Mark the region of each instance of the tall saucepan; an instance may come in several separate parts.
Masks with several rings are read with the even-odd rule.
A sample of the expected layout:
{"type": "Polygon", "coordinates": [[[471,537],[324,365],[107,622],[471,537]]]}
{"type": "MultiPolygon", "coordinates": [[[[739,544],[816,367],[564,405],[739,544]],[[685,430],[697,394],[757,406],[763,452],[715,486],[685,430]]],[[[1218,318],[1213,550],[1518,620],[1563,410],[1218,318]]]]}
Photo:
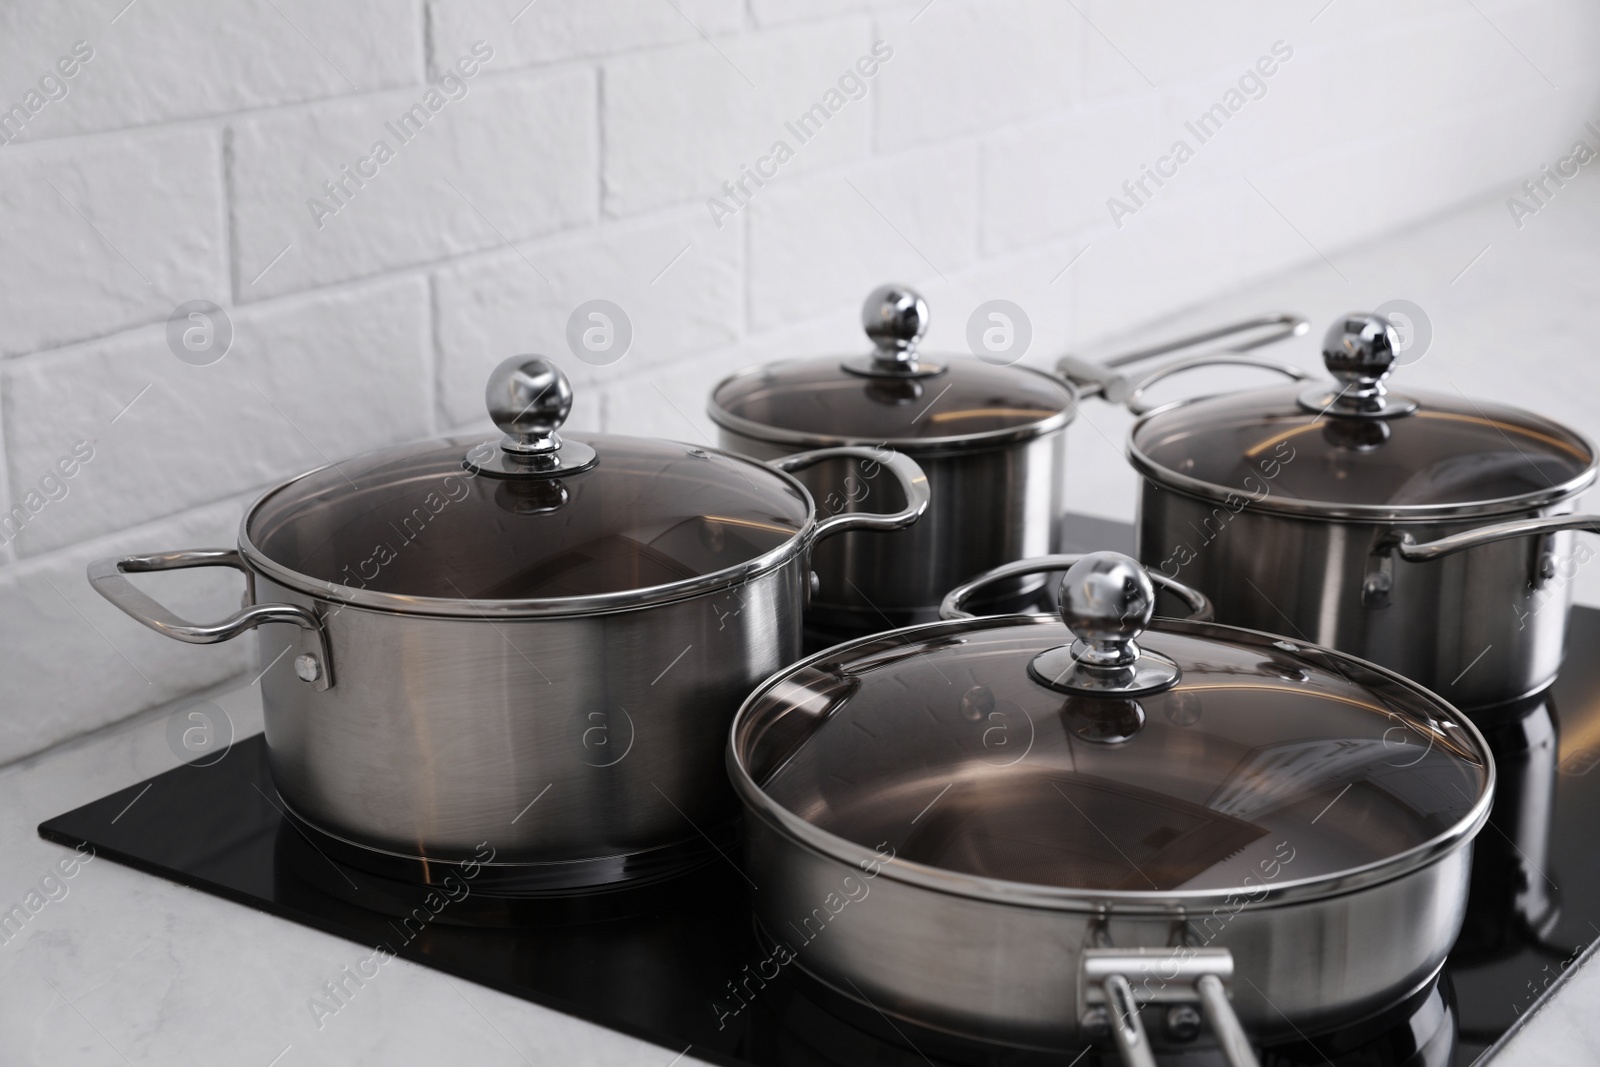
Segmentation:
{"type": "Polygon", "coordinates": [[[825,449],[768,465],[691,444],[606,434],[557,433],[573,400],[566,378],[546,359],[523,355],[498,366],[485,395],[503,438],[455,437],[397,446],[314,470],[269,490],[245,512],[236,548],[180,551],[98,561],[88,569],[93,587],[134,619],[180,641],[211,644],[257,629],[270,768],[286,812],[349,861],[432,881],[451,864],[485,859],[504,889],[530,893],[570,891],[666,876],[698,861],[739,808],[719,769],[726,729],[739,702],[758,681],[798,657],[811,554],[826,537],[850,530],[899,528],[914,521],[927,505],[926,483],[914,462],[893,453],[825,449]],[[246,607],[215,624],[183,621],[129,581],[126,574],[211,566],[243,572],[246,607]],[[845,455],[871,457],[898,483],[905,505],[890,514],[826,514],[791,473],[845,455]]]}
{"type": "Polygon", "coordinates": [[[1333,379],[1310,387],[1279,387],[1179,402],[1145,413],[1130,430],[1128,457],[1143,477],[1138,522],[1139,555],[1145,566],[1203,589],[1215,602],[1218,620],[1337,648],[1394,669],[1467,709],[1499,704],[1537,691],[1553,679],[1562,658],[1574,574],[1590,550],[1574,541],[1574,530],[1600,530],[1600,516],[1573,514],[1575,501],[1597,479],[1596,449],[1582,434],[1555,421],[1494,401],[1453,393],[1388,389],[1399,340],[1392,325],[1380,316],[1356,313],[1337,320],[1327,332],[1322,354],[1333,379]]]}
{"type": "MultiPolygon", "coordinates": [[[[748,860],[760,926],[777,960],[890,1017],[985,1041],[1076,1054],[1088,1039],[1116,1045],[1130,1063],[1150,1064],[1152,1047],[1218,1043],[1236,1065],[1254,1063],[1252,1045],[1336,1029],[1421,988],[1437,974],[1463,920],[1473,839],[1488,815],[1495,772],[1482,738],[1466,718],[1432,693],[1381,667],[1294,640],[1205,622],[1152,619],[1152,580],[1131,558],[1102,552],[1079,560],[1061,582],[1062,619],[1031,615],[955,619],[846,643],[804,660],[764,683],[741,707],[731,734],[727,765],[747,812],[748,860]],[[1209,1035],[1172,1024],[1174,1008],[1205,1013],[1209,1035]]],[[[955,616],[975,582],[945,602],[955,616]]]]}
{"type": "MultiPolygon", "coordinates": [[[[919,348],[930,317],[924,300],[905,286],[883,286],[868,296],[861,318],[872,347],[866,354],[817,358],[754,367],[727,378],[713,389],[708,409],[725,449],[766,460],[805,449],[845,446],[891,449],[915,459],[926,474],[933,502],[917,526],[882,538],[847,535],[818,548],[814,562],[818,583],[808,611],[808,625],[829,635],[854,636],[908,623],[934,621],[944,592],[975,574],[1007,561],[1058,550],[1063,500],[1066,428],[1076,411],[1074,387],[1049,375],[1019,366],[996,365],[968,356],[930,357],[919,348]]],[[[876,474],[876,464],[845,459],[816,465],[800,476],[818,502],[847,512],[898,506],[898,489],[876,474]]],[[[1043,584],[1036,574],[990,590],[992,599],[1020,602],[1043,584]]]]}

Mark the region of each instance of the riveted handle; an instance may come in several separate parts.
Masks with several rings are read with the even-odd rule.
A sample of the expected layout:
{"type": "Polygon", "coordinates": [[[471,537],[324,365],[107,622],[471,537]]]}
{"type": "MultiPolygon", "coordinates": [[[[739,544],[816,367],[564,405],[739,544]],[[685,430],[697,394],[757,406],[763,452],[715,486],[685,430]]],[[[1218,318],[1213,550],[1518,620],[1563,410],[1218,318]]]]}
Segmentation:
{"type": "Polygon", "coordinates": [[[333,686],[333,668],[326,631],[322,620],[308,608],[288,603],[255,604],[253,575],[236,549],[191,549],[151,555],[100,559],[88,565],[88,580],[96,592],[133,619],[170,638],[192,644],[221,643],[266,623],[288,623],[301,628],[301,649],[295,660],[296,674],[316,691],[325,691],[333,686]],[[125,574],[196,568],[203,567],[230,567],[245,574],[247,607],[217,622],[206,624],[186,621],[129,582],[125,574]]]}
{"type": "Polygon", "coordinates": [[[887,468],[900,485],[907,500],[907,507],[892,513],[845,512],[822,519],[815,529],[814,538],[818,541],[835,534],[852,530],[894,530],[908,527],[924,514],[930,503],[930,494],[926,475],[917,463],[901,453],[889,449],[854,446],[841,446],[798,453],[770,461],[770,466],[790,474],[832,458],[851,458],[881,465],[887,468]]]}
{"type": "Polygon", "coordinates": [[[1513,520],[1488,525],[1428,542],[1419,542],[1409,533],[1401,533],[1392,544],[1401,559],[1413,562],[1429,561],[1494,542],[1569,530],[1577,530],[1600,534],[1600,515],[1586,514],[1569,514],[1534,518],[1513,520]]]}

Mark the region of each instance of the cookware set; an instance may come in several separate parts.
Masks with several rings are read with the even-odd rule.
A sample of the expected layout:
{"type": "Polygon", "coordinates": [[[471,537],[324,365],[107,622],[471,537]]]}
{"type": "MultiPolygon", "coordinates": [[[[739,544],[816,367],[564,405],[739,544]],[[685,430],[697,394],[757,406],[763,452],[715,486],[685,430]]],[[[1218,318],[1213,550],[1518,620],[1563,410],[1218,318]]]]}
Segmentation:
{"type": "Polygon", "coordinates": [[[1252,1042],[1343,1026],[1430,982],[1462,926],[1474,837],[1488,817],[1496,777],[1487,745],[1467,714],[1538,691],[1562,659],[1575,531],[1600,529],[1571,505],[1597,479],[1596,449],[1575,430],[1497,402],[1388,386],[1400,346],[1392,324],[1373,314],[1341,317],[1322,344],[1329,381],[1250,353],[1308,329],[1298,315],[1266,315],[1104,361],[1062,358],[1054,373],[921,352],[929,307],[909,288],[885,285],[865,302],[869,352],[753,367],[717,384],[708,403],[721,447],[559,430],[571,407],[571,385],[548,359],[516,356],[496,367],[485,394],[500,440],[457,436],[394,447],[331,464],[270,488],[245,512],[236,546],[106,559],[89,566],[92,586],[138,622],[181,641],[211,644],[257,630],[270,769],[284,808],[306,831],[374,855],[459,864],[491,840],[497,865],[531,896],[622,888],[680,874],[732,842],[740,821],[761,936],[784,961],[845,997],[922,1027],[1020,1048],[1058,1050],[1108,1040],[1130,1064],[1153,1064],[1153,1047],[1194,1039],[1202,1017],[1229,1063],[1253,1064],[1252,1042]],[[1059,555],[1066,428],[1082,402],[1123,403],[1136,414],[1126,450],[1141,479],[1137,560],[1111,553],[1059,555]],[[220,565],[244,574],[243,607],[215,624],[183,621],[130,581],[128,574],[220,565]],[[1146,394],[1160,380],[1211,365],[1255,366],[1290,383],[1152,405],[1146,394]],[[1155,618],[1158,590],[1186,617],[1155,618]],[[1157,356],[1178,356],[1143,374],[1127,368],[1157,356]]]}

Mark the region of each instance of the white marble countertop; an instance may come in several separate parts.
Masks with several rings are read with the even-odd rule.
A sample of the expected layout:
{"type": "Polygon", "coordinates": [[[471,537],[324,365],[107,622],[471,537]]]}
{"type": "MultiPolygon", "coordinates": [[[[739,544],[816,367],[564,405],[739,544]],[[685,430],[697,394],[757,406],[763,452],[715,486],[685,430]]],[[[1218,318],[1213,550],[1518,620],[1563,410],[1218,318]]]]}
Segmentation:
{"type": "MultiPolygon", "coordinates": [[[[0,1065],[228,1064],[262,1067],[379,1063],[569,1064],[668,1067],[676,1053],[407,962],[392,961],[320,1029],[309,1004],[325,982],[366,954],[358,945],[96,858],[53,886],[51,896],[15,935],[0,940],[0,1065]]],[[[1595,433],[1600,423],[1593,401],[1600,365],[1593,359],[1600,231],[1600,184],[1590,178],[1520,232],[1508,226],[1503,200],[1484,201],[1368,248],[1335,253],[1342,273],[1356,281],[1340,283],[1320,261],[1163,324],[1159,331],[1278,306],[1318,315],[1399,297],[1416,301],[1433,315],[1438,351],[1405,372],[1415,381],[1495,396],[1545,411],[1595,433]]],[[[167,741],[167,713],[157,711],[0,770],[0,912],[24,902],[71,852],[37,838],[37,823],[176,765],[167,741]]],[[[1587,958],[1498,1054],[1497,1067],[1600,1061],[1600,967],[1587,958]]],[[[1074,500],[1132,499],[1131,482],[1117,452],[1126,421],[1104,407],[1075,429],[1074,500]],[[1105,479],[1081,475],[1098,450],[1105,479]]],[[[260,730],[258,691],[246,686],[212,694],[242,737],[260,730]]],[[[1579,581],[1582,599],[1598,600],[1595,573],[1579,581]]]]}

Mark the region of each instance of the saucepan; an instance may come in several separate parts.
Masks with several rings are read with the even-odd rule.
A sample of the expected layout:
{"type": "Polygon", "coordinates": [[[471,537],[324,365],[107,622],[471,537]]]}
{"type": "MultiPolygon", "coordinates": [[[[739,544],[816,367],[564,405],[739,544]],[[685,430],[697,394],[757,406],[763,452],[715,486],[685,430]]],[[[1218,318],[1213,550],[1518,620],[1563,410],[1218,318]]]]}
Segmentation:
{"type": "Polygon", "coordinates": [[[662,878],[703,856],[706,833],[733,821],[739,808],[718,767],[731,715],[754,684],[801,654],[801,621],[812,553],[825,539],[848,531],[897,529],[914,522],[929,504],[926,479],[912,460],[888,450],[824,449],[763,464],[712,449],[614,434],[558,434],[573,401],[570,385],[554,363],[528,355],[503,361],[487,385],[489,413],[506,435],[499,441],[459,437],[409,444],[335,463],[271,488],[247,510],[236,548],[191,550],[100,560],[88,569],[93,587],[132,618],[181,642],[213,643],[258,630],[270,771],[288,814],[366,857],[395,857],[424,865],[481,860],[485,843],[508,878],[533,894],[662,878]],[[208,625],[181,620],[128,580],[127,574],[213,566],[237,568],[246,578],[243,609],[208,625]],[[889,514],[827,514],[792,473],[843,456],[869,458],[897,483],[904,506],[889,514]]]}
{"type": "Polygon", "coordinates": [[[1467,717],[1419,685],[1377,665],[1296,640],[1202,621],[1153,619],[1154,578],[1125,555],[1085,555],[1061,579],[1061,616],[959,617],[982,578],[953,593],[943,608],[953,619],[844,643],[791,666],[756,689],[733,720],[727,767],[746,810],[747,855],[758,921],[778,960],[887,1017],[978,1040],[1068,1054],[1108,1037],[1131,1064],[1153,1064],[1152,1048],[1215,1041],[1235,1065],[1255,1062],[1251,1046],[1341,1027],[1424,987],[1439,971],[1465,914],[1473,839],[1489,814],[1495,771],[1484,741],[1467,717]],[[1187,1022],[1199,1012],[1211,1023],[1208,1039],[1187,1022]]]}
{"type": "MultiPolygon", "coordinates": [[[[888,447],[915,458],[927,474],[933,497],[929,512],[916,526],[884,537],[844,536],[819,549],[815,559],[819,585],[807,614],[813,629],[832,637],[859,636],[893,626],[936,621],[942,596],[958,583],[1000,564],[1059,551],[1065,509],[1066,433],[1082,397],[1098,395],[1139,405],[1145,389],[1174,374],[1216,364],[1242,364],[1304,379],[1304,372],[1247,356],[1248,351],[1305,332],[1306,321],[1294,315],[1268,315],[1120,357],[1112,365],[1070,361],[1078,373],[1073,381],[1020,365],[963,355],[926,353],[921,344],[930,320],[927,302],[907,285],[885,285],[868,295],[861,314],[871,353],[813,358],[758,366],[735,374],[714,387],[708,408],[723,448],[766,460],[802,449],[839,446],[888,447]],[[1128,364],[1205,346],[1212,348],[1132,378],[1128,364]]],[[[800,476],[817,499],[862,509],[880,507],[874,483],[857,461],[843,459],[816,465],[800,476]]],[[[988,610],[1013,610],[1036,598],[1046,578],[1033,572],[990,584],[981,595],[988,610]]],[[[1000,322],[995,329],[1015,329],[1015,322],[1000,322]]]]}
{"type": "MultiPolygon", "coordinates": [[[[1485,708],[1536,693],[1555,678],[1563,653],[1574,576],[1593,551],[1575,541],[1574,530],[1600,531],[1600,515],[1573,514],[1575,499],[1593,484],[1600,469],[1594,444],[1570,426],[1498,402],[1424,390],[1389,391],[1399,343],[1393,324],[1380,316],[1355,312],[1332,323],[1322,347],[1331,380],[1180,401],[1145,412],[1129,431],[1128,456],[1142,477],[1137,550],[1144,565],[1204,590],[1215,601],[1218,620],[1333,647],[1395,669],[1467,709],[1485,708]]],[[[1077,374],[1082,368],[1063,361],[1062,373],[1077,374]]]]}

